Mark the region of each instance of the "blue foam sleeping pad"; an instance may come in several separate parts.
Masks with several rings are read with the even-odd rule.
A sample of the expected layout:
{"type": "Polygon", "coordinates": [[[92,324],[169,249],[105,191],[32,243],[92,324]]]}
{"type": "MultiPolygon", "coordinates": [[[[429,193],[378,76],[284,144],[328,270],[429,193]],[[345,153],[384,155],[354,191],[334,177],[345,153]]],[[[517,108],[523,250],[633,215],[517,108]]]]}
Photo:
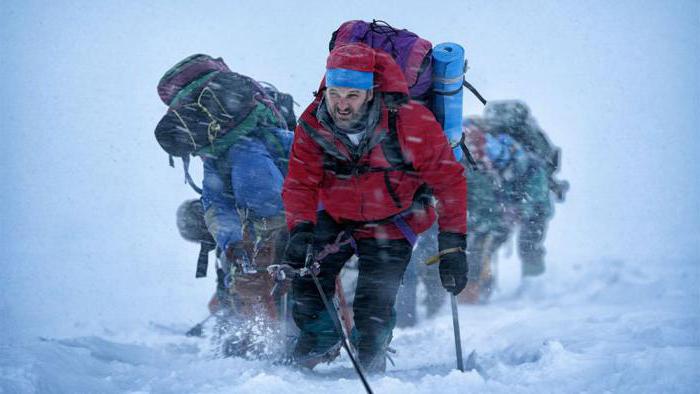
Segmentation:
{"type": "Polygon", "coordinates": [[[457,145],[461,138],[462,130],[463,92],[462,86],[464,78],[465,58],[464,50],[460,45],[453,43],[443,43],[434,47],[432,52],[433,62],[433,87],[435,94],[433,102],[433,111],[453,147],[453,151],[456,159],[460,160],[462,156],[462,151],[457,145]]]}

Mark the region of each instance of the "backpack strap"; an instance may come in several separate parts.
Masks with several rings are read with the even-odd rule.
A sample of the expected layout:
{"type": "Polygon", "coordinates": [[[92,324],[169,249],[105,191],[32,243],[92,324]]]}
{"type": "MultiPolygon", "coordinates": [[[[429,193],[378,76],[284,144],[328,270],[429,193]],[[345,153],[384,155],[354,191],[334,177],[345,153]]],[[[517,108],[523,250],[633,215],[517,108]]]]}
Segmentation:
{"type": "Polygon", "coordinates": [[[208,255],[210,251],[216,248],[215,244],[212,244],[208,242],[200,242],[200,249],[198,258],[197,263],[195,277],[198,278],[206,277],[207,273],[208,263],[208,255]]]}
{"type": "Polygon", "coordinates": [[[313,127],[303,120],[299,120],[299,124],[301,125],[303,129],[315,142],[319,144],[323,150],[324,154],[331,156],[337,159],[344,161],[348,159],[330,142],[321,136],[313,127]]]}
{"type": "MultiPolygon", "coordinates": [[[[411,173],[415,173],[416,171],[412,164],[405,159],[398,138],[397,124],[398,112],[397,108],[388,110],[388,125],[389,129],[387,135],[382,142],[381,147],[385,157],[392,167],[385,169],[384,176],[385,185],[394,203],[397,207],[401,207],[399,198],[394,189],[391,185],[389,179],[388,172],[395,170],[411,173]]],[[[411,238],[407,236],[410,242],[411,238]]]]}
{"type": "Polygon", "coordinates": [[[487,105],[487,100],[468,82],[464,78],[463,85],[465,87],[472,92],[475,96],[483,105],[487,105]]]}
{"type": "Polygon", "coordinates": [[[471,153],[466,145],[466,134],[462,133],[461,139],[460,140],[458,144],[462,151],[471,170],[475,171],[479,170],[478,164],[477,163],[471,154],[471,153]]]}
{"type": "Polygon", "coordinates": [[[398,170],[408,172],[416,172],[416,171],[412,164],[406,160],[401,149],[398,137],[398,130],[397,125],[398,113],[398,109],[390,109],[388,112],[388,131],[387,136],[381,141],[381,147],[385,157],[391,166],[388,170],[398,170]]]}
{"type": "Polygon", "coordinates": [[[185,176],[185,181],[194,191],[200,195],[202,194],[202,189],[196,185],[196,184],[193,180],[188,171],[190,159],[189,155],[187,155],[182,157],[184,174],[185,176]]]}

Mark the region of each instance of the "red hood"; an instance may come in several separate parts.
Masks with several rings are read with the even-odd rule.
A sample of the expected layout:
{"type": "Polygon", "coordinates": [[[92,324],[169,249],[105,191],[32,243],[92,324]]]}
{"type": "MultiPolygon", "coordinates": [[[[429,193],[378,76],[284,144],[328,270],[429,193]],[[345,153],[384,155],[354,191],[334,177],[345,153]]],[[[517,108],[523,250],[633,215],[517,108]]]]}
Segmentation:
{"type": "MultiPolygon", "coordinates": [[[[399,66],[390,55],[383,51],[371,48],[364,44],[360,43],[347,44],[350,45],[361,45],[373,52],[374,60],[374,75],[375,91],[383,93],[391,93],[403,95],[408,99],[409,90],[405,77],[399,66]]],[[[318,89],[319,95],[326,87],[325,74],[318,89]]]]}

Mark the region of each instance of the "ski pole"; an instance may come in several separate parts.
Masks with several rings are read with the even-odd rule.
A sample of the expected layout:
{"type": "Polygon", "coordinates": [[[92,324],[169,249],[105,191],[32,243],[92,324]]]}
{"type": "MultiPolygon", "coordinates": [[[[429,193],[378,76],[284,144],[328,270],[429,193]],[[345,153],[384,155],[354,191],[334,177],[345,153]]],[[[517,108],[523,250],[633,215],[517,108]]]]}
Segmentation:
{"type": "Polygon", "coordinates": [[[457,367],[460,371],[464,372],[464,368],[463,364],[461,342],[461,336],[459,326],[458,310],[457,308],[456,295],[451,293],[450,296],[451,300],[451,304],[453,324],[457,362],[457,367]]]}
{"type": "Polygon", "coordinates": [[[347,339],[335,313],[328,301],[321,285],[314,271],[311,266],[313,261],[313,255],[312,246],[308,245],[306,254],[305,265],[309,272],[318,291],[322,301],[327,311],[330,315],[334,323],[335,329],[341,338],[341,342],[349,357],[352,363],[354,368],[361,380],[367,393],[371,394],[373,393],[361,369],[347,343],[347,339]]]}

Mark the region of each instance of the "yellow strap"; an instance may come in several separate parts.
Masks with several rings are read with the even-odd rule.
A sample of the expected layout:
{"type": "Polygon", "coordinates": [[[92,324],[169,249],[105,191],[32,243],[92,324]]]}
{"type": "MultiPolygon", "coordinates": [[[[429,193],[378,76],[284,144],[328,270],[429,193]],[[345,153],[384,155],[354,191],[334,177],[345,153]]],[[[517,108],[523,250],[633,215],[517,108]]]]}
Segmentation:
{"type": "Polygon", "coordinates": [[[449,248],[441,251],[437,254],[425,260],[425,264],[427,265],[431,265],[436,263],[439,262],[441,256],[451,253],[455,253],[464,252],[464,249],[460,247],[457,247],[453,248],[449,248]]]}

